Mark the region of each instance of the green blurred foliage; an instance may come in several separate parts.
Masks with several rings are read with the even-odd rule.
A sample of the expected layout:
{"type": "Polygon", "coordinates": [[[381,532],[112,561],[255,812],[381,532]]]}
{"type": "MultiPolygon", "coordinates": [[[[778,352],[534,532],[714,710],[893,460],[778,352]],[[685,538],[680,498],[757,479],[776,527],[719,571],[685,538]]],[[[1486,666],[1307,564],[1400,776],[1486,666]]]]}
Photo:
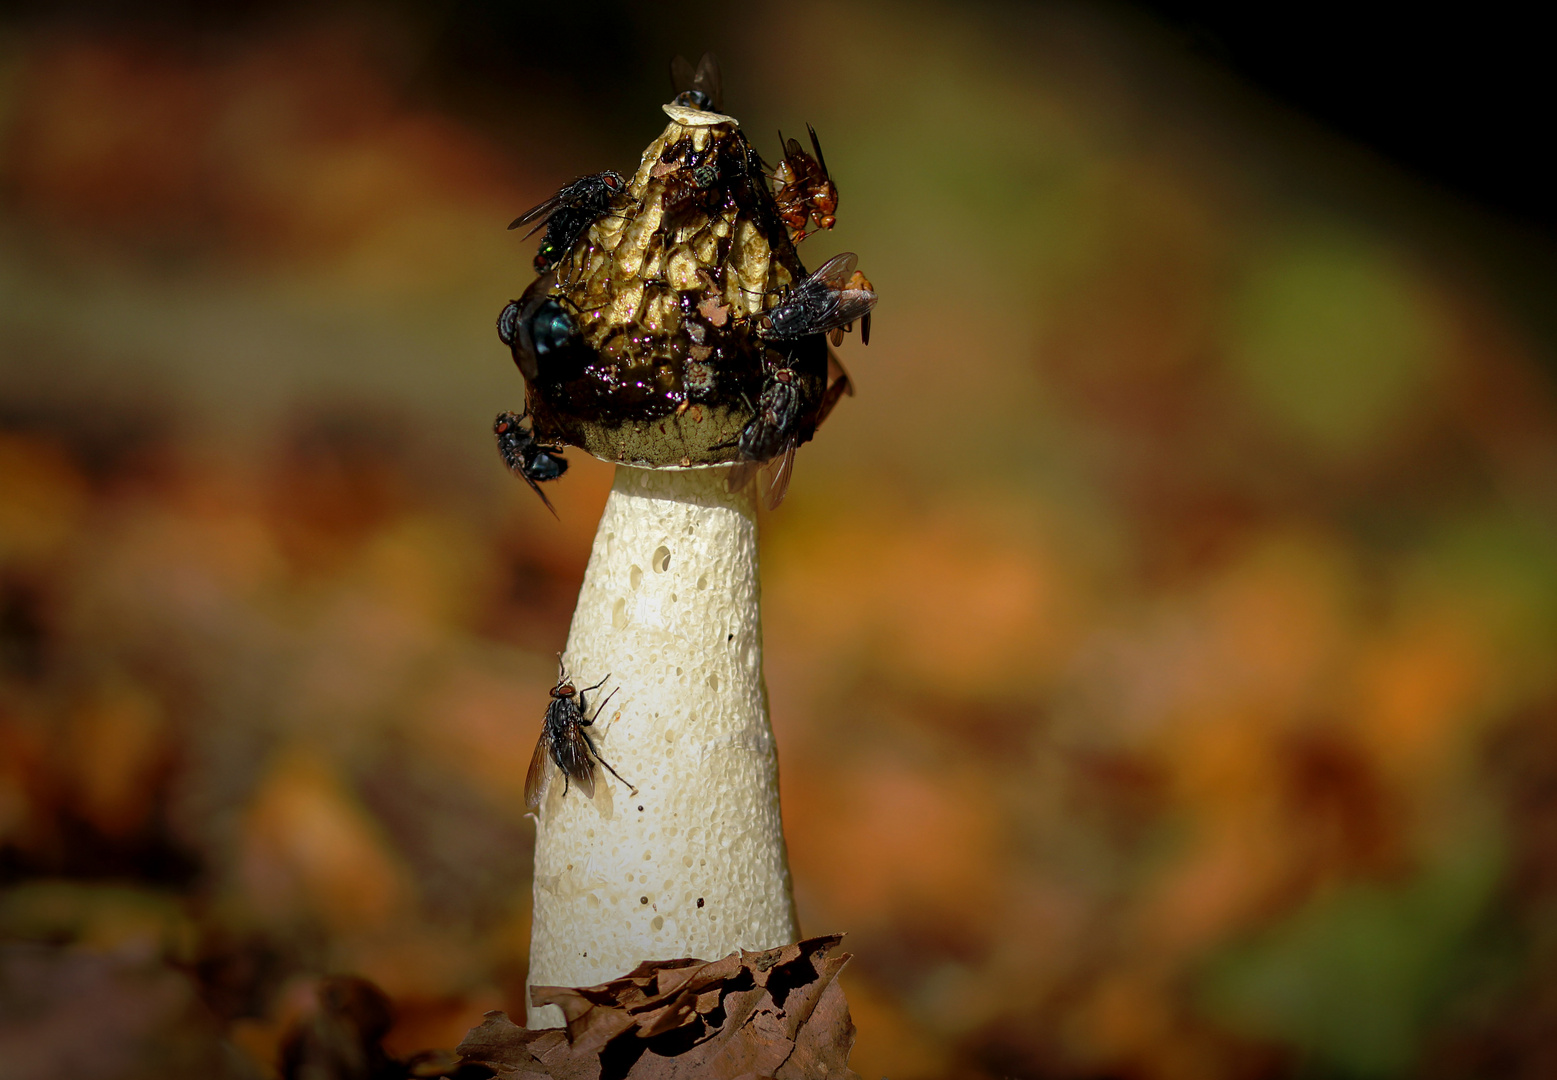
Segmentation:
{"type": "Polygon", "coordinates": [[[1420,407],[1420,397],[1431,390],[1445,351],[1444,333],[1427,290],[1389,251],[1371,247],[1356,234],[1334,231],[1327,237],[1321,224],[1316,230],[1299,230],[1252,253],[1246,279],[1234,294],[1231,362],[1256,402],[1304,448],[1321,455],[1348,456],[1374,449],[1420,407]]]}
{"type": "Polygon", "coordinates": [[[1430,1026],[1469,972],[1486,982],[1488,972],[1475,970],[1487,940],[1477,931],[1506,867],[1495,830],[1459,830],[1466,833],[1439,860],[1399,885],[1347,884],[1315,898],[1251,943],[1226,950],[1208,975],[1205,990],[1208,1007],[1238,1028],[1298,1045],[1318,1072],[1340,1076],[1398,1076],[1408,1072],[1421,1052],[1430,1026]]]}

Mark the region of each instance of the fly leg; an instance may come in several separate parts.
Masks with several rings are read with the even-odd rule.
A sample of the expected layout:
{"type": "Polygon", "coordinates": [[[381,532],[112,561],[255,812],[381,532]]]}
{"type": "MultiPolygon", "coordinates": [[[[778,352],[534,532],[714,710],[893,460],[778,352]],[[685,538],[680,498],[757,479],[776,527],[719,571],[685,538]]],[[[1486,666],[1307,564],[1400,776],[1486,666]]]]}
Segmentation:
{"type": "MultiPolygon", "coordinates": [[[[578,723],[582,727],[590,727],[615,694],[620,687],[614,689],[602,703],[596,707],[593,718],[584,716],[587,705],[584,695],[596,689],[604,683],[605,679],[602,679],[600,683],[579,692],[579,700],[580,710],[578,723]]],[[[606,680],[610,677],[608,673],[606,680]]]]}
{"type": "MultiPolygon", "coordinates": [[[[592,686],[584,688],[580,691],[580,695],[581,707],[583,700],[582,694],[594,691],[604,684],[610,677],[610,672],[604,678],[592,686]]],[[[605,707],[603,702],[601,708],[605,707]]],[[[608,695],[607,702],[610,698],[608,695]]],[[[617,691],[613,690],[613,694],[617,691]]]]}
{"type": "Polygon", "coordinates": [[[638,789],[624,778],[601,756],[587,732],[581,729],[579,733],[593,755],[613,776],[630,789],[631,794],[635,796],[638,794],[638,789]]]}

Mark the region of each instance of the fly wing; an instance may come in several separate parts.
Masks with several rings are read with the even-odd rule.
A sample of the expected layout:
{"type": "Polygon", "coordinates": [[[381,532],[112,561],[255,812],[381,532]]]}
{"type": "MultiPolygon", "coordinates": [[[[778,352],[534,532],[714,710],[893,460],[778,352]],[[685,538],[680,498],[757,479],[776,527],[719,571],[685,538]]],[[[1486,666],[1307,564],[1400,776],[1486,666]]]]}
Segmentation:
{"type": "Polygon", "coordinates": [[[695,88],[696,75],[690,62],[683,56],[678,54],[672,59],[670,68],[673,90],[678,95],[684,92],[695,88]]]}
{"type": "Polygon", "coordinates": [[[705,52],[700,61],[693,77],[693,88],[700,90],[707,94],[714,110],[718,112],[722,107],[722,77],[716,57],[712,52],[705,52]]]}
{"type": "Polygon", "coordinates": [[[732,466],[727,476],[727,491],[736,492],[741,490],[751,483],[762,463],[754,461],[741,461],[732,466]]]}
{"type": "Polygon", "coordinates": [[[805,283],[818,282],[834,290],[843,290],[857,267],[857,255],[852,252],[841,252],[830,259],[807,279],[805,283]]]}
{"type": "Polygon", "coordinates": [[[799,441],[792,435],[786,442],[783,452],[765,465],[762,470],[762,501],[765,508],[771,511],[776,510],[785,498],[793,473],[793,466],[799,441]]]}
{"type": "Polygon", "coordinates": [[[527,773],[525,785],[525,798],[527,807],[530,812],[538,812],[544,791],[547,762],[550,756],[548,750],[548,741],[544,729],[538,741],[527,773]]]}
{"type": "Polygon", "coordinates": [[[857,264],[857,256],[851,252],[844,252],[832,258],[791,292],[789,300],[767,313],[772,329],[767,336],[778,339],[786,339],[830,331],[847,326],[870,312],[877,300],[876,294],[868,288],[850,287],[857,264]]]}
{"type": "Polygon", "coordinates": [[[813,127],[808,123],[807,128],[817,161],[824,179],[830,179],[823,154],[820,146],[818,137],[813,127]]]}
{"type": "Polygon", "coordinates": [[[817,275],[827,270],[830,275],[827,279],[829,286],[836,289],[837,306],[829,325],[843,326],[858,319],[862,322],[862,343],[869,344],[869,315],[878,298],[868,280],[854,269],[856,261],[851,257],[846,263],[840,262],[841,256],[827,263],[817,275]],[[833,262],[839,262],[837,268],[833,267],[833,262]],[[839,281],[839,274],[846,275],[839,281]]]}
{"type": "Polygon", "coordinates": [[[593,798],[595,789],[594,763],[590,755],[588,744],[576,724],[564,725],[562,736],[554,740],[560,768],[566,773],[573,785],[578,787],[587,798],[593,798]]]}
{"type": "Polygon", "coordinates": [[[522,470],[512,470],[528,484],[555,518],[560,519],[553,505],[539,485],[535,480],[522,470]]]}
{"type": "Polygon", "coordinates": [[[508,227],[509,231],[534,222],[534,227],[525,236],[531,236],[542,227],[561,204],[563,200],[563,192],[559,191],[548,199],[528,210],[517,218],[508,227]]]}
{"type": "Polygon", "coordinates": [[[825,329],[845,326],[857,320],[862,320],[868,316],[877,301],[877,296],[873,291],[864,289],[849,289],[836,293],[836,305],[827,317],[825,329]]]}

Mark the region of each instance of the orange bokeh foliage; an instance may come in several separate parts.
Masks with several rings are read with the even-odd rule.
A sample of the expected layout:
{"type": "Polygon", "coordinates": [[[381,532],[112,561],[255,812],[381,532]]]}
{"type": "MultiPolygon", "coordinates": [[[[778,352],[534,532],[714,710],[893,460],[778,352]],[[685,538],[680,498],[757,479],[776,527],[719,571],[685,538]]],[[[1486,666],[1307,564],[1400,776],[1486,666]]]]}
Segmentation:
{"type": "MultiPolygon", "coordinates": [[[[1550,494],[1557,410],[1539,339],[1486,287],[1441,265],[1409,232],[1371,223],[1364,180],[1348,214],[1275,183],[1238,134],[1203,143],[1170,117],[1198,113],[1046,38],[1051,69],[1001,52],[990,29],[920,8],[887,33],[847,4],[824,13],[838,33],[797,55],[767,23],[750,33],[751,123],[815,117],[845,192],[837,240],[861,251],[883,296],[870,350],[844,346],[858,389],[802,454],[791,501],[764,521],[765,645],[796,894],[807,933],[845,931],[861,1075],[1175,1078],[1443,1072],[1444,1064],[1550,1060],[1557,955],[1538,928],[1557,892],[1556,727],[1557,560],[1550,494]],[[1383,941],[1381,969],[1426,973],[1363,998],[1347,964],[1383,941]],[[1008,100],[1014,121],[972,106],[1008,100]]],[[[397,75],[369,28],[344,17],[247,31],[218,48],[61,28],[18,38],[0,115],[0,275],[18,298],[0,309],[0,938],[56,1020],[88,983],[122,1053],[197,1064],[236,1046],[263,1074],[333,973],[370,977],[395,1004],[394,1053],[451,1045],[490,1008],[522,1011],[532,848],[521,787],[611,468],[572,453],[552,519],[491,453],[489,417],[521,393],[490,320],[529,280],[529,251],[501,226],[564,179],[397,75]]],[[[1277,165],[1297,188],[1329,151],[1303,142],[1277,165]]],[[[540,96],[503,107],[551,121],[557,101],[540,96]]],[[[0,1017],[0,1057],[21,1037],[0,1017]]]]}

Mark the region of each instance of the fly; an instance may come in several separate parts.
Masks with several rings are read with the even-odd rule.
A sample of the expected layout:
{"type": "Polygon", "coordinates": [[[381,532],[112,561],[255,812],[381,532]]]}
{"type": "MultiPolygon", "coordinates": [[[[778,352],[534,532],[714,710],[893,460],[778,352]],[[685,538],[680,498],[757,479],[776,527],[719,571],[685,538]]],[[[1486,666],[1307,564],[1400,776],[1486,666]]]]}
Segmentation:
{"type": "Polygon", "coordinates": [[[555,509],[539,486],[541,482],[556,480],[566,472],[569,463],[562,457],[558,448],[539,443],[532,431],[522,426],[523,415],[510,412],[498,414],[494,424],[494,432],[501,457],[512,472],[524,480],[540,498],[547,508],[556,517],[555,509]]]}
{"type": "Polygon", "coordinates": [[[595,691],[610,678],[609,674],[594,686],[577,690],[559,661],[559,680],[550,692],[551,698],[544,717],[542,730],[526,777],[525,796],[528,810],[538,812],[545,787],[548,758],[553,762],[564,778],[564,797],[572,784],[576,784],[587,797],[593,799],[595,790],[595,760],[636,795],[637,789],[620,776],[600,754],[585,729],[593,724],[616,691],[612,691],[596,710],[594,717],[587,716],[588,706],[585,695],[595,691]]]}
{"type": "Polygon", "coordinates": [[[858,318],[861,322],[862,341],[868,344],[871,311],[878,298],[868,280],[857,269],[857,256],[850,251],[835,256],[799,284],[784,291],[778,305],[756,317],[756,331],[759,337],[777,341],[794,340],[834,330],[835,342],[858,318]]]}
{"type": "Polygon", "coordinates": [[[546,232],[537,250],[534,262],[536,271],[544,272],[567,254],[587,227],[610,210],[613,200],[627,191],[627,182],[619,173],[608,171],[581,177],[566,185],[550,198],[522,214],[507,227],[511,230],[534,222],[526,238],[545,225],[546,232]]]}
{"type": "Polygon", "coordinates": [[[522,299],[509,302],[498,315],[497,328],[500,340],[509,347],[514,362],[529,383],[555,385],[580,376],[589,356],[577,320],[565,305],[562,298],[547,291],[550,286],[548,276],[538,280],[522,299]]]}
{"type": "Polygon", "coordinates": [[[722,80],[717,61],[712,52],[703,55],[695,71],[689,61],[678,54],[671,63],[671,76],[675,95],[672,104],[709,112],[718,112],[722,106],[722,80]]]}
{"type": "Polygon", "coordinates": [[[787,367],[777,367],[769,373],[752,418],[743,429],[735,443],[742,460],[732,467],[727,478],[727,490],[738,491],[761,473],[760,491],[764,507],[769,510],[777,509],[784,499],[792,477],[795,457],[799,445],[811,437],[842,396],[854,394],[852,383],[842,363],[828,348],[828,384],[812,415],[804,414],[794,371],[787,367]]]}
{"type": "Polygon", "coordinates": [[[711,145],[702,151],[685,152],[689,144],[684,142],[673,145],[661,159],[661,164],[671,166],[666,174],[664,204],[665,217],[671,218],[695,209],[711,213],[725,197],[723,186],[723,163],[715,146],[711,145]]]}

